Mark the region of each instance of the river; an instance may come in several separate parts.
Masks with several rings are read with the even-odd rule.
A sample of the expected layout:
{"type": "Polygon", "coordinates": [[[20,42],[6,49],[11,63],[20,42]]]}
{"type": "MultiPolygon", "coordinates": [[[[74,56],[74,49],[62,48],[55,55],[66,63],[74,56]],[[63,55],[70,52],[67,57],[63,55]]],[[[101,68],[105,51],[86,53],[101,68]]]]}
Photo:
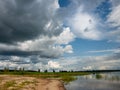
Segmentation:
{"type": "Polygon", "coordinates": [[[70,82],[66,84],[65,83],[65,88],[68,90],[120,90],[120,72],[111,72],[107,73],[93,74],[82,76],[78,76],[74,77],[77,79],[75,80],[70,82]]]}

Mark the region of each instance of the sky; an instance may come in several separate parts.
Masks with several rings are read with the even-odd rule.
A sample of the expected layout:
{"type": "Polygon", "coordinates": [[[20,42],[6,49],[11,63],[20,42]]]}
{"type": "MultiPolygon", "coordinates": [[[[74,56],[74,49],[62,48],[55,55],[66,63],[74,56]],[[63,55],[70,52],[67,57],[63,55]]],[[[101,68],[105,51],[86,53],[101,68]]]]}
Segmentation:
{"type": "Polygon", "coordinates": [[[57,70],[95,70],[120,69],[120,0],[0,0],[0,69],[7,67],[11,69],[17,68],[18,69],[23,67],[27,70],[36,70],[41,69],[43,72],[45,69],[50,70],[54,69],[57,70]]]}

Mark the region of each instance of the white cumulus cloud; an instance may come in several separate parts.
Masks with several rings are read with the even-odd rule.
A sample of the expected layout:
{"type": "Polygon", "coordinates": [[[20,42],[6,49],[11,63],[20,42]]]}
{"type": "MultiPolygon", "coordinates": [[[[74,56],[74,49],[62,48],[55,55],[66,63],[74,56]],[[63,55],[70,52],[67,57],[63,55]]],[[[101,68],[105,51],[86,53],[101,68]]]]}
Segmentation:
{"type": "Polygon", "coordinates": [[[97,28],[97,22],[95,18],[91,15],[90,14],[83,11],[83,7],[80,7],[72,17],[68,19],[69,27],[70,25],[71,29],[76,36],[84,39],[98,40],[101,39],[101,33],[97,28]]]}
{"type": "Polygon", "coordinates": [[[57,44],[67,44],[75,39],[75,35],[71,32],[69,27],[65,28],[64,28],[63,32],[57,37],[57,44]]]}
{"type": "Polygon", "coordinates": [[[60,64],[58,62],[50,61],[49,60],[48,65],[50,68],[60,68],[60,64]]]}

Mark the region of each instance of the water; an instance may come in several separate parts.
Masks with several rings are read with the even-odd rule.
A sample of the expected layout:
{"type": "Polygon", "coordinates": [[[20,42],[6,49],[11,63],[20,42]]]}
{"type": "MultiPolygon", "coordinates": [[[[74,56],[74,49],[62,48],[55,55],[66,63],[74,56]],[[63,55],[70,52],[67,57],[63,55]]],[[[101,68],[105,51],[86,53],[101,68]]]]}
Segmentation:
{"type": "Polygon", "coordinates": [[[83,76],[77,76],[77,79],[74,81],[67,83],[65,86],[67,90],[120,90],[120,72],[114,72],[112,73],[106,73],[98,74],[94,74],[83,76]]]}

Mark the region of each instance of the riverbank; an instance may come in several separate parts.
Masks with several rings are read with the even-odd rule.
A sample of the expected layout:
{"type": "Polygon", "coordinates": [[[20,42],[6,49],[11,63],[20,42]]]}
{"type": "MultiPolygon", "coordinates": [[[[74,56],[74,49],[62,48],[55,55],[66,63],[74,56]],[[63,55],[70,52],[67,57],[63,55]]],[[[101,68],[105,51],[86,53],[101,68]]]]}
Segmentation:
{"type": "Polygon", "coordinates": [[[63,82],[59,79],[46,79],[34,77],[25,76],[15,75],[0,75],[0,90],[65,90],[63,82]]]}

